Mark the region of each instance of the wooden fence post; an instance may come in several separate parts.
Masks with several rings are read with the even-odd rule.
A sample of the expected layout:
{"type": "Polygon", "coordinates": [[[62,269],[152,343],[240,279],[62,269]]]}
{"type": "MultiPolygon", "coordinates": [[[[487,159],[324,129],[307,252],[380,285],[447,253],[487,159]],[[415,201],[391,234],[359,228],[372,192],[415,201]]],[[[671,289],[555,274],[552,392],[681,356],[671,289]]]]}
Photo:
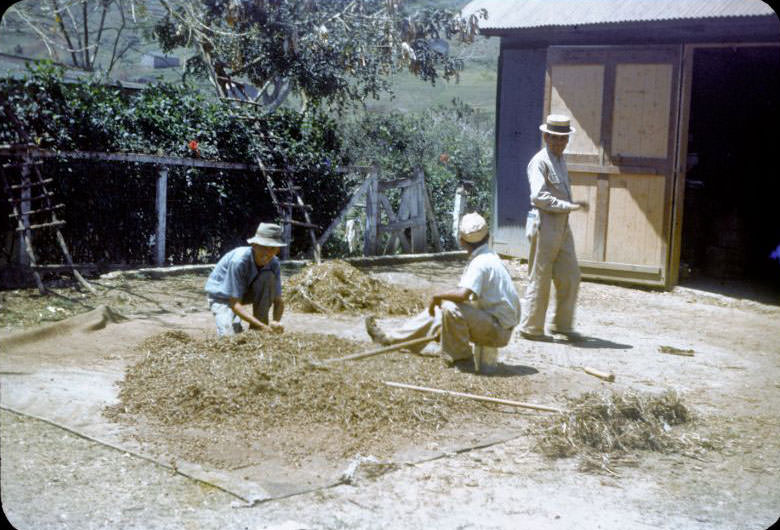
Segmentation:
{"type": "Polygon", "coordinates": [[[438,252],[442,252],[442,249],[440,239],[440,235],[437,224],[437,219],[431,203],[430,194],[426,184],[424,186],[424,201],[426,214],[431,233],[431,237],[435,251],[438,252]]]}
{"type": "Polygon", "coordinates": [[[366,195],[366,223],[364,235],[364,256],[371,256],[376,255],[377,239],[377,228],[379,221],[378,198],[379,191],[378,188],[378,169],[374,165],[368,178],[370,179],[366,195]]]}
{"type": "MultiPolygon", "coordinates": [[[[27,266],[31,264],[30,257],[27,250],[28,243],[27,238],[32,238],[32,234],[29,228],[30,222],[28,213],[31,209],[31,201],[30,203],[31,192],[29,175],[30,171],[27,164],[30,160],[29,155],[25,153],[24,158],[24,162],[21,166],[21,179],[20,184],[25,187],[21,187],[21,201],[19,205],[20,217],[21,223],[25,230],[18,232],[18,265],[27,266]]],[[[30,251],[32,247],[30,244],[30,251]]]]}
{"type": "Polygon", "coordinates": [[[166,227],[167,205],[167,192],[168,170],[168,166],[162,166],[159,170],[156,185],[156,206],[157,220],[156,243],[156,253],[155,264],[162,267],[165,263],[166,247],[166,227]]]}
{"type": "Polygon", "coordinates": [[[283,226],[283,231],[282,238],[285,243],[285,246],[281,248],[281,254],[280,258],[283,262],[289,260],[290,256],[290,245],[292,241],[292,225],[290,222],[292,219],[292,207],[287,207],[283,209],[284,214],[282,228],[283,226]]]}
{"type": "Polygon", "coordinates": [[[467,203],[466,193],[463,186],[458,186],[455,193],[452,216],[452,235],[456,243],[459,239],[459,235],[460,221],[466,211],[467,203]]]}
{"type": "Polygon", "coordinates": [[[418,166],[415,171],[415,185],[410,188],[412,194],[410,198],[410,218],[421,218],[421,222],[411,228],[411,241],[412,253],[422,253],[426,251],[427,228],[425,203],[424,200],[425,188],[424,171],[418,166]]]}

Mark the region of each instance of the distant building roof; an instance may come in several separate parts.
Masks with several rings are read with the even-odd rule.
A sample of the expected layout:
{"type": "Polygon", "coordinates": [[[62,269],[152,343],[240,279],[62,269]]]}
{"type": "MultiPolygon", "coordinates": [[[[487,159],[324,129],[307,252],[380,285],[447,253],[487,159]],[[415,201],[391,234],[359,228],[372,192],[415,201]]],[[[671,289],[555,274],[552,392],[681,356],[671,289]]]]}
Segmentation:
{"type": "Polygon", "coordinates": [[[488,20],[479,19],[479,27],[486,32],[516,29],[575,26],[597,24],[613,24],[617,23],[746,17],[778,17],[773,9],[762,0],[473,0],[461,10],[465,16],[484,8],[488,11],[488,20]]]}

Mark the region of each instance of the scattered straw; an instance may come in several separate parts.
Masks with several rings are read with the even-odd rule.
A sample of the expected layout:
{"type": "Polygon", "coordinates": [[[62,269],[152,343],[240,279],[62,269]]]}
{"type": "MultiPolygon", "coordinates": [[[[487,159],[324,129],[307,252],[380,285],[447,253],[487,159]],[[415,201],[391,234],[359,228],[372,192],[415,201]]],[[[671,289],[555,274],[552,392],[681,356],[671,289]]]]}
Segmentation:
{"type": "Polygon", "coordinates": [[[692,422],[693,418],[691,411],[684,405],[675,391],[668,391],[658,395],[647,395],[631,392],[605,394],[587,393],[570,402],[568,413],[555,417],[543,418],[541,422],[544,433],[539,439],[537,447],[544,455],[557,458],[579,455],[581,459],[581,470],[599,469],[614,474],[610,466],[636,464],[638,460],[633,451],[682,452],[695,446],[706,447],[701,438],[676,434],[673,427],[692,422]]]}
{"type": "Polygon", "coordinates": [[[286,281],[284,290],[285,302],[292,310],[301,312],[361,314],[370,313],[386,315],[409,315],[417,313],[426,307],[426,300],[423,295],[413,290],[396,286],[370,276],[341,260],[334,260],[325,263],[309,265],[286,281]]]}

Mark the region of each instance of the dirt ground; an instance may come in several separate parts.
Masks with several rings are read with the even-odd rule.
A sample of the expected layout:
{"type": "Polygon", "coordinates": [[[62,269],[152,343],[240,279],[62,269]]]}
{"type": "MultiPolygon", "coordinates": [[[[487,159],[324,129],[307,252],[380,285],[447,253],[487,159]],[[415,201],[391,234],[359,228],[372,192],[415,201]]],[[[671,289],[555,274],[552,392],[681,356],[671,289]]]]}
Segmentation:
{"type": "MultiPolygon", "coordinates": [[[[725,294],[688,287],[662,292],[588,282],[582,283],[577,315],[579,329],[588,339],[580,344],[524,341],[517,333],[499,355],[500,373],[486,377],[451,367],[452,380],[469,381],[484,392],[501,391],[501,397],[560,407],[587,392],[676,392],[697,418],[681,435],[700,442],[698,451],[634,452],[633,464],[586,472],[577,457],[551,460],[538,451],[541,412],[469,402],[472,412],[432,437],[409,437],[404,450],[418,449],[406,460],[385,454],[353,454],[351,459],[317,462],[317,455],[273,468],[248,459],[242,448],[289,447],[289,453],[328,442],[327,433],[302,432],[280,441],[274,432],[257,433],[256,440],[235,440],[231,473],[222,483],[231,483],[237,474],[265,478],[269,498],[246,503],[250,490],[221,488],[190,477],[204,475],[198,466],[155,451],[155,437],[136,437],[133,442],[106,444],[105,440],[121,440],[128,428],[106,421],[92,405],[116,403],[115,378],[143,357],[137,346],[148,338],[171,329],[204,341],[213,335],[213,322],[201,290],[205,275],[193,274],[155,279],[124,277],[98,280],[99,297],[37,297],[30,291],[0,291],[0,481],[3,511],[15,528],[239,528],[243,529],[428,528],[642,529],[647,528],[766,529],[780,517],[780,489],[776,486],[780,452],[780,303],[734,287],[725,294]],[[584,366],[615,374],[612,384],[584,373],[584,366]],[[338,474],[341,480],[319,480],[311,472],[316,468],[338,474]],[[66,324],[56,336],[39,331],[56,320],[66,324]],[[102,304],[111,308],[98,320],[83,315],[102,304]],[[54,407],[72,421],[65,428],[55,425],[54,407]],[[267,480],[275,472],[287,478],[276,490],[267,480]],[[693,351],[693,356],[667,354],[660,351],[693,351]],[[28,332],[24,342],[12,341],[22,331],[28,332]]],[[[363,269],[372,276],[426,292],[456,283],[464,262],[429,262],[363,269]]],[[[326,333],[370,348],[361,316],[287,312],[282,322],[290,333],[326,333]]],[[[440,360],[390,353],[382,362],[420,366],[440,360]]],[[[520,262],[507,262],[521,294],[527,275],[520,262]]],[[[383,316],[378,322],[388,326],[404,318],[383,316]]],[[[432,400],[421,394],[403,395],[405,399],[432,400]]],[[[215,433],[199,433],[200,437],[219,439],[215,433]]],[[[375,369],[389,371],[388,364],[377,364],[375,369]]]]}

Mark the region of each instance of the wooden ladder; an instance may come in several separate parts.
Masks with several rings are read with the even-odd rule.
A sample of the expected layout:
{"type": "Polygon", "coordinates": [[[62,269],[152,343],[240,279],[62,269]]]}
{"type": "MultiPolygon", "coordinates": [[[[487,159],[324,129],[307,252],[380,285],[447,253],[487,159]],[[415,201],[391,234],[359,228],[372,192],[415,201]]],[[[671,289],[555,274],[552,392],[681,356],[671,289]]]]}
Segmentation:
{"type": "Polygon", "coordinates": [[[289,259],[289,245],[291,240],[292,226],[301,226],[307,228],[311,239],[313,258],[318,265],[321,261],[321,248],[315,230],[321,228],[312,222],[309,213],[314,209],[304,202],[300,192],[301,188],[295,185],[291,177],[287,176],[282,186],[276,186],[271,176],[258,156],[257,162],[265,178],[267,187],[273,203],[279,215],[282,219],[284,240],[288,245],[282,249],[282,259],[289,259]],[[294,210],[300,210],[303,215],[304,221],[294,220],[293,215],[294,210]]]}
{"type": "Polygon", "coordinates": [[[4,161],[1,167],[3,186],[12,211],[8,216],[17,220],[16,232],[21,233],[24,250],[29,260],[29,265],[39,290],[43,295],[47,292],[40,275],[39,271],[47,267],[39,265],[33,248],[32,231],[53,230],[68,267],[72,272],[77,281],[92,294],[96,294],[95,290],[82,276],[74,265],[65,240],[60,230],[65,221],[58,218],[56,211],[64,207],[63,203],[55,204],[53,191],[47,186],[53,182],[53,178],[44,178],[40,170],[42,162],[34,159],[32,151],[36,146],[29,144],[14,144],[2,147],[4,161]],[[41,219],[33,223],[29,220],[32,218],[41,219]]]}

